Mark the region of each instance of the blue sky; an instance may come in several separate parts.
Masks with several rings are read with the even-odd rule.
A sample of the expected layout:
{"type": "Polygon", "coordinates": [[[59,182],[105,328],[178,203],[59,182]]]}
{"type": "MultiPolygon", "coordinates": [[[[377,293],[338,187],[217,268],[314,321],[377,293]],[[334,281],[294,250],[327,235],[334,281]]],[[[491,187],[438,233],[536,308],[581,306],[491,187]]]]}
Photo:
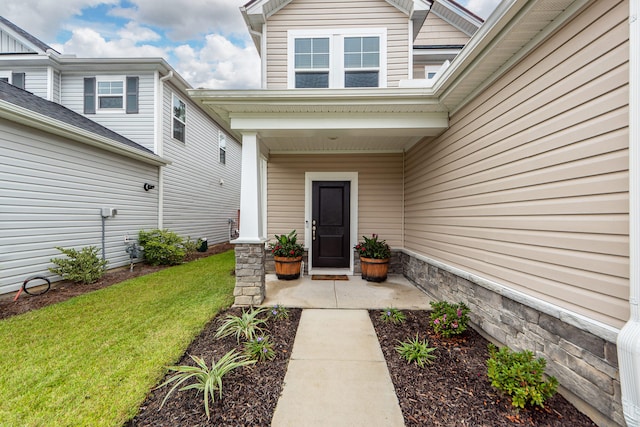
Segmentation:
{"type": "MultiPolygon", "coordinates": [[[[256,50],[248,34],[239,9],[248,0],[1,0],[0,5],[0,14],[64,54],[74,54],[79,57],[164,57],[192,86],[216,89],[233,89],[258,88],[260,83],[260,64],[256,50]]],[[[457,0],[482,18],[488,17],[500,0],[457,0]]]]}

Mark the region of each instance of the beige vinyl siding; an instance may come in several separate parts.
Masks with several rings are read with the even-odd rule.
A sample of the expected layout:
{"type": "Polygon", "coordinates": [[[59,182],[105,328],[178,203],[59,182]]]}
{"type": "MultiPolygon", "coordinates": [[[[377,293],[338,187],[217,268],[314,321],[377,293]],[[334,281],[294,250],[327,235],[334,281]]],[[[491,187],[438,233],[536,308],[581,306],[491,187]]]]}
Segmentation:
{"type": "Polygon", "coordinates": [[[229,241],[229,219],[237,219],[240,200],[241,145],[229,135],[226,136],[227,147],[225,164],[219,163],[218,125],[185,95],[179,93],[171,85],[164,86],[163,118],[163,156],[173,163],[164,168],[164,217],[163,226],[185,237],[199,238],[205,236],[210,244],[229,241]],[[175,92],[186,105],[185,143],[172,138],[172,97],[175,92]]]}
{"type": "Polygon", "coordinates": [[[434,141],[422,141],[407,154],[405,193],[405,247],[409,249],[616,327],[621,327],[628,318],[629,274],[628,230],[628,6],[625,2],[595,2],[465,107],[452,115],[449,129],[434,141]]]}
{"type": "Polygon", "coordinates": [[[386,28],[387,28],[387,87],[397,87],[399,80],[408,78],[408,57],[409,53],[408,16],[383,0],[355,0],[347,2],[340,0],[333,1],[319,0],[301,0],[290,3],[277,13],[269,18],[267,25],[267,87],[273,89],[287,88],[287,31],[294,29],[386,28]]]}
{"type": "Polygon", "coordinates": [[[129,256],[125,251],[124,238],[126,234],[135,239],[139,229],[157,227],[158,192],[144,192],[142,186],[144,182],[155,182],[158,172],[157,167],[83,144],[71,141],[0,119],[0,294],[17,290],[26,278],[35,275],[54,276],[46,269],[53,266],[49,260],[61,255],[56,246],[78,249],[87,246],[101,247],[101,207],[110,207],[118,210],[117,216],[105,220],[106,255],[110,268],[129,264],[129,256]]]}
{"type": "Polygon", "coordinates": [[[424,46],[427,45],[465,45],[470,38],[464,33],[434,14],[435,13],[429,13],[419,33],[414,41],[414,45],[424,46]]]}
{"type": "Polygon", "coordinates": [[[274,234],[287,233],[293,229],[298,231],[300,240],[304,241],[305,211],[305,172],[358,172],[358,236],[376,233],[393,247],[402,247],[402,198],[403,154],[365,154],[287,155],[283,154],[271,155],[267,169],[267,205],[268,215],[267,237],[272,238],[274,234]]]}

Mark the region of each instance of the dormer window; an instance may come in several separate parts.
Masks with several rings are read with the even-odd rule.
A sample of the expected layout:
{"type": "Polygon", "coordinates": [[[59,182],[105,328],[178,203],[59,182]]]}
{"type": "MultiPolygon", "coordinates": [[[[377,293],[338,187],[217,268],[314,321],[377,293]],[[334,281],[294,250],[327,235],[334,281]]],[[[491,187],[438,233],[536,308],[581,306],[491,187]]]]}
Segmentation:
{"type": "Polygon", "coordinates": [[[369,87],[386,87],[386,29],[367,29],[315,30],[289,30],[288,35],[289,49],[288,62],[289,66],[288,87],[293,88],[346,88],[369,87]]]}

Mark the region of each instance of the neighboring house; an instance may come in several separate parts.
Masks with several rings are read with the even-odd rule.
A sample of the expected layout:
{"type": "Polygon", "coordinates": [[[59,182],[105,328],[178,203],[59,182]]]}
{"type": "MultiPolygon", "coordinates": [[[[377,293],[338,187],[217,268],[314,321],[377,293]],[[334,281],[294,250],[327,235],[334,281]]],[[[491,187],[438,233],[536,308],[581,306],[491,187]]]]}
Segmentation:
{"type": "Polygon", "coordinates": [[[401,272],[435,298],[469,303],[475,325],[491,338],[516,349],[530,349],[547,359],[549,373],[558,377],[565,395],[601,425],[640,425],[640,299],[638,184],[638,144],[638,76],[640,72],[637,12],[640,0],[510,0],[501,2],[484,25],[453,1],[367,0],[337,1],[303,0],[253,0],[241,10],[263,61],[263,89],[243,91],[193,90],[189,93],[214,117],[225,122],[242,141],[241,229],[236,248],[237,273],[236,304],[259,304],[264,296],[265,240],[296,228],[308,251],[307,264],[310,272],[358,272],[358,263],[352,249],[359,236],[377,233],[394,247],[401,272]],[[319,206],[332,213],[330,225],[340,225],[325,231],[319,206]],[[433,75],[424,67],[440,62],[445,66],[433,75]],[[434,46],[433,62],[426,63],[428,46],[434,46]],[[443,54],[464,45],[453,59],[443,54]]]}
{"type": "MultiPolygon", "coordinates": [[[[227,129],[217,123],[189,98],[187,91],[191,87],[167,62],[159,58],[77,58],[71,55],[62,55],[0,16],[0,79],[12,84],[47,100],[60,104],[125,137],[166,160],[168,164],[159,168],[155,176],[136,184],[141,190],[144,183],[149,184],[147,193],[155,195],[153,205],[140,204],[138,211],[154,210],[155,222],[145,221],[145,228],[167,228],[193,240],[206,236],[210,244],[229,241],[231,231],[237,226],[239,204],[241,147],[227,129]]],[[[41,269],[28,270],[25,266],[19,274],[0,283],[0,293],[15,290],[26,276],[32,273],[42,273],[41,269]]],[[[109,266],[123,265],[119,260],[124,256],[124,233],[120,233],[111,244],[117,247],[118,255],[109,266]]],[[[127,226],[129,237],[135,239],[139,230],[127,226]]],[[[12,157],[22,156],[19,150],[13,153],[12,157]]],[[[4,260],[0,257],[0,270],[4,260]]]]}
{"type": "Polygon", "coordinates": [[[134,238],[139,230],[153,228],[157,225],[158,193],[145,191],[142,186],[156,181],[160,167],[167,165],[165,160],[142,146],[56,103],[45,100],[5,82],[0,81],[0,231],[0,289],[3,293],[17,290],[26,278],[35,274],[53,276],[46,269],[51,266],[50,258],[62,256],[55,246],[78,248],[88,246],[103,248],[102,234],[104,225],[104,253],[111,266],[129,264],[129,256],[125,251],[124,234],[134,238]],[[107,207],[109,216],[102,221],[102,209],[107,207]]]}

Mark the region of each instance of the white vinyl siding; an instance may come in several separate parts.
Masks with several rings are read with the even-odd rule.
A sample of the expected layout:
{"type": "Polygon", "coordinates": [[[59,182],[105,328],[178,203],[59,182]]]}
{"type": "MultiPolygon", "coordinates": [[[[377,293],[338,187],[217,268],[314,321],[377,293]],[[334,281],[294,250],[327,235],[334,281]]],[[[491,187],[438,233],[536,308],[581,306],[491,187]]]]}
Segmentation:
{"type": "Polygon", "coordinates": [[[393,247],[402,247],[402,154],[360,154],[292,155],[278,154],[270,156],[267,168],[267,217],[267,237],[272,238],[274,234],[288,233],[293,229],[298,230],[298,236],[303,241],[305,222],[305,172],[358,172],[358,236],[378,234],[393,247]]]}
{"type": "Polygon", "coordinates": [[[49,260],[60,255],[55,246],[78,249],[87,246],[101,247],[101,207],[112,207],[118,210],[117,216],[106,220],[106,253],[110,268],[129,264],[129,259],[123,243],[125,233],[134,239],[141,228],[157,227],[157,191],[145,192],[142,187],[145,182],[156,183],[158,171],[156,167],[82,144],[56,137],[0,119],[0,294],[17,290],[26,278],[35,275],[53,276],[46,269],[52,265],[49,260]]]}
{"type": "Polygon", "coordinates": [[[15,38],[7,32],[0,29],[0,54],[21,53],[35,53],[32,49],[15,38]]]}
{"type": "Polygon", "coordinates": [[[452,115],[449,129],[436,140],[419,143],[407,154],[405,192],[405,247],[416,252],[613,326],[621,327],[629,316],[628,129],[628,9],[626,3],[596,2],[460,111],[452,115]]]}
{"type": "Polygon", "coordinates": [[[163,226],[176,232],[185,237],[197,238],[206,237],[210,244],[229,241],[229,219],[236,220],[240,202],[241,145],[226,133],[226,164],[219,163],[219,144],[218,137],[220,130],[215,122],[186,97],[182,97],[187,107],[188,121],[185,144],[172,137],[171,121],[173,120],[172,109],[172,97],[175,89],[167,85],[164,89],[163,119],[164,123],[164,149],[163,156],[171,160],[172,164],[164,168],[164,205],[163,226]]]}
{"type": "MultiPolygon", "coordinates": [[[[89,118],[151,150],[154,150],[154,117],[155,111],[154,102],[155,98],[154,83],[155,76],[153,72],[139,74],[127,73],[124,69],[122,73],[114,74],[114,79],[124,75],[139,76],[139,105],[137,114],[127,114],[123,108],[113,111],[97,109],[97,114],[88,115],[89,118]]],[[[96,77],[95,73],[85,73],[65,72],[62,77],[62,98],[61,103],[68,108],[80,114],[84,112],[84,77],[96,77]]],[[[101,75],[101,78],[106,77],[105,75],[101,75]]]]}
{"type": "Polygon", "coordinates": [[[25,87],[24,89],[44,99],[49,99],[49,93],[47,72],[47,68],[43,67],[16,67],[9,63],[5,63],[4,65],[0,65],[0,75],[7,76],[11,76],[12,73],[24,73],[25,77],[25,87]]]}
{"type": "Polygon", "coordinates": [[[348,2],[340,1],[300,0],[289,4],[269,18],[267,25],[267,88],[288,88],[288,40],[287,31],[292,30],[330,30],[377,28],[385,28],[387,32],[387,64],[380,64],[387,69],[387,81],[380,86],[397,87],[399,80],[408,78],[409,49],[408,16],[383,0],[356,0],[348,2]]]}

